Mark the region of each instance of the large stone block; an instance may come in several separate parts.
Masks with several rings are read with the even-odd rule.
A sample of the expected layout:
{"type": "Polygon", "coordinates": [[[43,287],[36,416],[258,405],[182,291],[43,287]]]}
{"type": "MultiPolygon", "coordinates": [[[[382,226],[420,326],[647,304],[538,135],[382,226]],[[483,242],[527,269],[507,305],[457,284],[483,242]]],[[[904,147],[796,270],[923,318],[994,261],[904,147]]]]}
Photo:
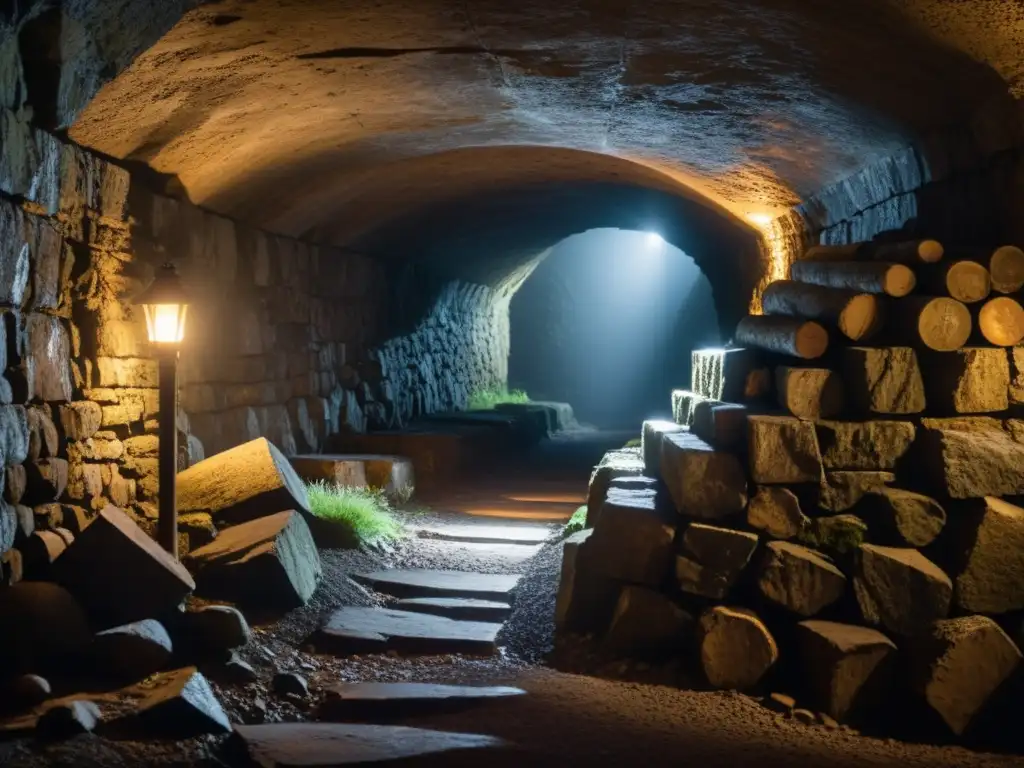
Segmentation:
{"type": "Polygon", "coordinates": [[[0,656],[4,661],[0,678],[7,680],[20,674],[31,672],[40,673],[52,664],[66,664],[84,651],[91,639],[87,618],[74,596],[60,586],[45,582],[23,582],[0,589],[0,620],[7,631],[0,633],[0,656]]]}
{"type": "Polygon", "coordinates": [[[660,477],[660,464],[663,438],[665,434],[683,431],[684,427],[672,421],[658,420],[645,420],[642,425],[641,442],[641,452],[645,474],[651,477],[660,477]]]}
{"type": "Polygon", "coordinates": [[[587,543],[588,548],[593,550],[599,570],[609,579],[630,583],[659,587],[665,580],[671,568],[672,548],[675,530],[670,511],[664,509],[655,494],[644,491],[610,491],[605,501],[593,535],[587,543]]]}
{"type": "Polygon", "coordinates": [[[691,429],[692,433],[718,450],[742,451],[745,446],[747,431],[747,418],[748,410],[746,405],[707,400],[696,403],[693,410],[691,429]]]}
{"type": "Polygon", "coordinates": [[[912,414],[922,412],[926,406],[925,390],[917,357],[913,349],[908,347],[889,347],[883,348],[851,347],[844,350],[843,369],[845,387],[851,404],[864,413],[876,414],[912,414]]]}
{"type": "Polygon", "coordinates": [[[671,399],[673,419],[676,423],[687,427],[692,425],[694,409],[700,403],[708,400],[712,400],[712,398],[703,397],[689,390],[673,390],[671,394],[671,399]]]}
{"type": "Polygon", "coordinates": [[[91,401],[79,401],[59,406],[59,418],[65,436],[70,440],[82,440],[92,437],[100,428],[102,420],[102,409],[99,404],[91,401]]]}
{"type": "Polygon", "coordinates": [[[602,641],[603,650],[612,656],[635,658],[654,658],[678,656],[686,645],[687,636],[693,627],[693,617],[663,593],[648,588],[627,585],[622,588],[608,631],[602,641]]]}
{"type": "Polygon", "coordinates": [[[981,616],[968,616],[935,622],[917,643],[911,656],[913,688],[941,718],[955,735],[964,735],[992,696],[1020,668],[1021,652],[994,620],[981,616]]]}
{"type": "Polygon", "coordinates": [[[15,405],[0,405],[0,453],[5,467],[13,467],[22,463],[29,457],[29,430],[27,413],[23,406],[15,405]]]}
{"type": "Polygon", "coordinates": [[[988,497],[980,501],[973,537],[968,548],[965,566],[955,580],[955,604],[961,611],[972,613],[998,614],[1024,609],[1024,509],[994,497],[988,497]]]}
{"type": "Polygon", "coordinates": [[[857,511],[869,522],[873,536],[877,535],[880,543],[884,540],[897,546],[926,547],[934,541],[944,528],[947,518],[945,510],[937,501],[925,495],[901,489],[891,488],[881,488],[871,492],[863,497],[857,511]]]}
{"type": "Polygon", "coordinates": [[[695,523],[686,526],[680,541],[679,552],[676,558],[676,578],[680,589],[684,592],[714,599],[724,599],[737,581],[749,562],[758,544],[757,534],[695,523]]]}
{"type": "Polygon", "coordinates": [[[557,628],[575,632],[589,632],[600,633],[607,629],[616,605],[621,587],[620,583],[608,577],[602,568],[601,557],[601,548],[592,544],[593,529],[587,529],[567,538],[563,554],[562,575],[556,603],[556,614],[557,628]]]}
{"type": "Polygon", "coordinates": [[[264,438],[259,438],[201,461],[178,475],[177,484],[179,510],[184,511],[210,511],[217,520],[232,523],[241,522],[291,509],[309,513],[309,502],[304,485],[289,462],[274,445],[264,438]]]}
{"type": "Polygon", "coordinates": [[[57,309],[61,302],[62,294],[69,278],[72,259],[70,249],[66,249],[62,236],[48,219],[29,215],[25,221],[31,271],[31,290],[28,305],[30,309],[52,311],[57,309]]]}
{"type": "Polygon", "coordinates": [[[108,505],[54,563],[54,578],[76,597],[96,623],[108,627],[168,614],[175,609],[194,588],[194,582],[183,566],[163,549],[120,509],[108,505]]]}
{"type": "Polygon", "coordinates": [[[819,507],[828,511],[838,513],[853,509],[866,495],[882,491],[897,479],[894,473],[881,471],[835,471],[826,473],[819,488],[818,503],[819,507]]]}
{"type": "Polygon", "coordinates": [[[758,350],[741,348],[727,349],[714,348],[693,351],[691,357],[691,388],[693,392],[710,399],[731,402],[745,402],[765,397],[771,389],[770,370],[764,365],[758,350]]]}
{"type": "Polygon", "coordinates": [[[321,561],[310,530],[301,514],[292,509],[254,520],[223,530],[212,543],[188,553],[184,562],[195,575],[198,595],[211,599],[228,601],[251,609],[269,612],[283,612],[304,605],[312,595],[322,576],[321,561]]]}
{"type": "Polygon", "coordinates": [[[874,420],[865,422],[819,421],[816,425],[823,464],[826,470],[892,470],[910,448],[916,433],[914,423],[907,421],[874,420]]]}
{"type": "Polygon", "coordinates": [[[745,690],[754,687],[778,659],[778,648],[774,638],[761,620],[750,610],[716,605],[701,616],[698,626],[698,643],[702,668],[709,683],[715,688],[745,690]]]}
{"type": "Polygon", "coordinates": [[[595,526],[612,480],[618,477],[641,476],[644,471],[644,461],[639,450],[635,449],[623,449],[606,453],[591,475],[588,491],[587,508],[587,527],[595,526]]]}
{"type": "Polygon", "coordinates": [[[1024,435],[1015,420],[1009,420],[1006,424],[989,417],[962,417],[946,419],[922,419],[915,451],[924,471],[922,475],[937,491],[957,499],[1007,496],[1024,494],[1024,472],[1019,471],[1024,464],[1024,435]]]}
{"type": "Polygon", "coordinates": [[[555,623],[556,629],[560,629],[570,623],[570,617],[573,610],[574,586],[576,571],[576,561],[580,548],[592,535],[594,529],[585,529],[568,536],[563,543],[563,551],[561,565],[559,585],[556,598],[555,617],[555,623]]]}
{"type": "Polygon", "coordinates": [[[753,528],[775,539],[785,540],[797,537],[809,522],[808,517],[802,513],[798,497],[790,489],[774,486],[763,486],[758,488],[748,505],[747,512],[747,523],[753,528]]]}
{"type": "Polygon", "coordinates": [[[768,543],[760,569],[758,588],[767,599],[801,616],[811,617],[841,598],[846,588],[846,576],[822,554],[808,548],[787,541],[774,541],[768,543]]]}
{"type": "Polygon", "coordinates": [[[963,348],[957,351],[925,358],[925,388],[928,404],[934,413],[966,414],[1005,411],[1009,406],[1010,368],[1006,350],[1002,348],[963,348]]]}
{"type": "Polygon", "coordinates": [[[125,358],[97,357],[94,372],[94,386],[102,387],[157,388],[159,384],[159,374],[156,360],[143,358],[125,358]]]}
{"type": "Polygon", "coordinates": [[[661,462],[662,478],[679,513],[702,519],[717,519],[743,511],[747,502],[747,480],[740,462],[734,454],[715,450],[706,443],[688,432],[664,435],[661,462]]]}
{"type": "Polygon", "coordinates": [[[72,400],[72,391],[70,357],[70,340],[66,329],[60,318],[32,313],[26,317],[27,348],[24,361],[27,386],[29,399],[36,399],[48,402],[66,402],[72,400]]]}
{"type": "Polygon", "coordinates": [[[854,591],[866,622],[876,626],[880,625],[899,635],[912,636],[932,623],[947,616],[951,602],[953,586],[949,577],[937,566],[915,549],[885,547],[864,543],[860,549],[854,581],[854,591]]]}
{"type": "Polygon", "coordinates": [[[839,721],[872,713],[887,697],[892,681],[897,648],[894,643],[882,633],[869,628],[818,620],[808,620],[797,624],[799,657],[807,686],[813,698],[812,705],[839,721]]]}
{"type": "Polygon", "coordinates": [[[775,386],[778,403],[785,410],[794,416],[805,419],[817,419],[833,417],[843,412],[845,404],[845,390],[840,375],[828,369],[820,368],[796,368],[781,366],[775,369],[775,386]]]}
{"type": "MultiPolygon", "coordinates": [[[[0,304],[17,308],[23,307],[30,275],[29,249],[25,240],[24,214],[20,208],[5,200],[0,205],[0,304]]],[[[0,152],[0,179],[3,176],[3,151],[7,149],[7,140],[0,152]]],[[[0,187],[4,183],[0,180],[0,187]]]]}
{"type": "Polygon", "coordinates": [[[751,475],[755,482],[762,484],[777,484],[811,482],[819,482],[822,477],[822,462],[813,422],[782,416],[750,416],[748,420],[748,457],[751,475]]]}

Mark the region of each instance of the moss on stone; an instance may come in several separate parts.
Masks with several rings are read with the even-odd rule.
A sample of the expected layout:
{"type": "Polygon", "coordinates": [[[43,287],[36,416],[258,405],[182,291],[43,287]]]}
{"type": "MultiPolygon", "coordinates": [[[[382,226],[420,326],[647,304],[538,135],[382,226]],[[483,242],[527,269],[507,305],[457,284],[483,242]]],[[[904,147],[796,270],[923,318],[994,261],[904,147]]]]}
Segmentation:
{"type": "Polygon", "coordinates": [[[867,540],[868,525],[856,515],[842,514],[811,520],[797,537],[798,541],[808,546],[828,552],[847,554],[854,551],[867,540]]]}

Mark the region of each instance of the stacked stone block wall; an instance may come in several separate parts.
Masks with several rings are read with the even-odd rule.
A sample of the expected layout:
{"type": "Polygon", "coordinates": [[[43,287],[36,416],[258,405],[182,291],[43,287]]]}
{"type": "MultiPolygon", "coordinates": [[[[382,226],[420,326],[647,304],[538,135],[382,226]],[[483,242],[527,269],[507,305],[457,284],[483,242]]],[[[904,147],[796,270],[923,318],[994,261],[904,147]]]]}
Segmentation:
{"type": "Polygon", "coordinates": [[[0,546],[7,581],[18,579],[24,565],[14,543],[24,544],[40,529],[68,527],[70,535],[109,501],[125,509],[151,530],[157,509],[158,366],[148,346],[142,312],[130,302],[166,260],[176,265],[192,298],[179,365],[179,467],[263,435],[288,454],[319,451],[333,432],[398,426],[416,414],[463,406],[473,388],[505,382],[508,349],[507,298],[480,286],[448,280],[422,304],[408,331],[390,338],[386,319],[394,300],[382,263],[365,255],[265,233],[145,189],[122,168],[32,126],[24,113],[0,110],[0,368],[0,425],[7,486],[0,514],[0,546]]]}

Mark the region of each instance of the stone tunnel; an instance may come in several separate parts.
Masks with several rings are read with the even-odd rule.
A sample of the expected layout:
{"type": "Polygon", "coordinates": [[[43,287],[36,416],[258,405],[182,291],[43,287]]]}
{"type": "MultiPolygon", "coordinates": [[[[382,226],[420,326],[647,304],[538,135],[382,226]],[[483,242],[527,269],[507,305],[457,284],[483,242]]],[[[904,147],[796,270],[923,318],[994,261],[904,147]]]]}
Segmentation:
{"type": "MultiPolygon", "coordinates": [[[[566,0],[562,3],[488,0],[13,0],[0,4],[0,310],[4,318],[0,418],[7,491],[0,516],[4,587],[27,583],[24,540],[52,530],[83,534],[113,506],[127,523],[152,536],[159,515],[158,366],[141,310],[131,302],[165,263],[174,264],[190,296],[187,333],[179,355],[177,427],[181,525],[204,542],[212,506],[188,496],[180,478],[221,454],[265,437],[277,456],[405,452],[405,448],[374,449],[373,435],[403,435],[425,421],[468,411],[475,393],[515,386],[517,361],[540,361],[562,298],[584,290],[545,283],[570,239],[610,230],[654,234],[707,285],[705,300],[657,338],[675,388],[688,386],[693,349],[736,345],[737,326],[764,311],[762,298],[813,247],[939,241],[948,252],[1024,244],[1024,7],[1016,0],[719,0],[566,0]],[[516,303],[532,292],[538,298],[517,316],[516,303]]],[[[1024,481],[1007,479],[1003,490],[968,496],[1024,496],[1024,481]]],[[[955,764],[940,751],[921,755],[922,764],[955,764]]],[[[278,747],[250,733],[249,754],[278,747]]],[[[727,753],[726,740],[704,747],[709,760],[727,753]]],[[[592,462],[577,481],[585,497],[592,462]]],[[[633,421],[649,406],[639,395],[633,421]]]]}

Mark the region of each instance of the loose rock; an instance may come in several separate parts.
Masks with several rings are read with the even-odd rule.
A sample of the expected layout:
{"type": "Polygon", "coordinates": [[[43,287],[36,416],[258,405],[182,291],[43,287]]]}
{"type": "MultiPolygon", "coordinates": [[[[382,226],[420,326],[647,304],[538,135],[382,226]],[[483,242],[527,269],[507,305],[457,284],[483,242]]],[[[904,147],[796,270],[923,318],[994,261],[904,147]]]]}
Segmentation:
{"type": "Polygon", "coordinates": [[[293,672],[282,672],[274,675],[272,679],[272,688],[275,694],[279,696],[305,698],[309,697],[309,690],[308,683],[304,677],[293,672]]]}
{"type": "Polygon", "coordinates": [[[179,509],[184,512],[210,511],[216,520],[234,524],[272,515],[285,510],[296,510],[304,514],[309,513],[309,502],[304,485],[284,455],[265,438],[259,438],[203,460],[178,474],[177,481],[179,509]]]}
{"type": "Polygon", "coordinates": [[[196,575],[198,595],[211,599],[225,600],[265,611],[287,611],[307,603],[322,576],[320,557],[308,527],[297,511],[285,511],[226,529],[210,544],[188,554],[184,562],[196,575]]]}
{"type": "Polygon", "coordinates": [[[87,733],[91,733],[99,723],[101,716],[100,710],[94,702],[83,700],[74,700],[48,708],[38,719],[35,732],[36,738],[42,741],[56,741],[68,739],[87,733]]]}
{"type": "Polygon", "coordinates": [[[942,506],[932,498],[918,493],[894,488],[879,488],[864,496],[862,505],[859,509],[868,520],[873,531],[897,546],[926,547],[936,539],[946,524],[947,516],[942,506]]]}
{"type": "Polygon", "coordinates": [[[593,535],[586,546],[594,551],[595,562],[607,578],[624,582],[656,587],[660,585],[670,570],[675,529],[670,513],[660,508],[655,499],[635,492],[621,492],[613,494],[609,492],[593,535]]]}
{"type": "Polygon", "coordinates": [[[769,600],[804,617],[814,616],[827,606],[835,602],[843,595],[846,585],[846,578],[841,571],[817,552],[791,542],[776,541],[768,543],[758,582],[759,591],[769,600]]]}
{"type": "Polygon", "coordinates": [[[121,510],[108,505],[53,565],[55,579],[67,588],[81,603],[92,618],[102,626],[111,627],[165,614],[179,605],[194,587],[194,582],[183,566],[164,550],[121,510]]]}
{"type": "Polygon", "coordinates": [[[797,496],[787,488],[768,486],[760,486],[748,505],[747,512],[747,521],[749,525],[773,538],[783,540],[796,537],[810,521],[802,512],[797,496]]]}
{"type": "Polygon", "coordinates": [[[994,692],[1019,668],[1022,654],[1001,628],[988,617],[969,616],[935,622],[926,637],[919,643],[912,658],[915,690],[940,717],[954,734],[963,735],[994,692]]]}
{"type": "Polygon", "coordinates": [[[248,685],[258,680],[258,675],[251,665],[232,652],[228,659],[222,663],[211,663],[203,667],[203,673],[216,682],[227,685],[248,685]]]}
{"type": "Polygon", "coordinates": [[[184,739],[205,734],[229,733],[232,729],[228,718],[205,678],[193,666],[168,673],[140,704],[138,719],[147,734],[170,739],[184,739]]]}
{"type": "Polygon", "coordinates": [[[684,592],[714,599],[723,599],[734,585],[749,562],[758,543],[758,538],[755,534],[696,523],[691,523],[684,531],[680,544],[680,553],[676,558],[676,578],[680,588],[684,592]]]}
{"type": "Polygon", "coordinates": [[[220,605],[210,605],[185,613],[179,621],[179,629],[186,643],[198,651],[210,653],[231,650],[244,646],[251,637],[251,630],[243,614],[235,607],[220,605]]]}
{"type": "Polygon", "coordinates": [[[911,636],[934,622],[947,616],[952,596],[952,582],[944,572],[917,550],[876,546],[864,543],[861,547],[854,584],[854,590],[866,623],[883,626],[898,635],[911,636]]]}
{"type": "Polygon", "coordinates": [[[73,596],[60,586],[46,582],[23,582],[0,589],[0,627],[8,628],[0,634],[0,656],[3,660],[3,671],[0,676],[14,676],[29,672],[36,672],[79,658],[88,645],[92,637],[84,612],[73,596]]]}
{"type": "Polygon", "coordinates": [[[858,626],[818,620],[801,621],[797,626],[797,639],[804,676],[815,706],[837,720],[871,712],[879,702],[884,701],[891,685],[896,648],[892,641],[876,630],[858,626]]]}
{"type": "Polygon", "coordinates": [[[140,680],[165,668],[171,659],[173,648],[171,638],[163,625],[155,619],[148,619],[97,633],[90,650],[98,673],[124,683],[140,680]]]}
{"type": "Polygon", "coordinates": [[[4,709],[15,711],[30,709],[50,698],[52,691],[49,681],[43,677],[33,674],[25,674],[11,681],[8,685],[4,686],[3,693],[4,709]]]}
{"type": "Polygon", "coordinates": [[[746,690],[755,686],[778,658],[778,650],[774,639],[766,627],[754,613],[744,609],[716,606],[703,614],[700,620],[698,633],[701,663],[705,675],[712,686],[722,689],[746,690]]]}

